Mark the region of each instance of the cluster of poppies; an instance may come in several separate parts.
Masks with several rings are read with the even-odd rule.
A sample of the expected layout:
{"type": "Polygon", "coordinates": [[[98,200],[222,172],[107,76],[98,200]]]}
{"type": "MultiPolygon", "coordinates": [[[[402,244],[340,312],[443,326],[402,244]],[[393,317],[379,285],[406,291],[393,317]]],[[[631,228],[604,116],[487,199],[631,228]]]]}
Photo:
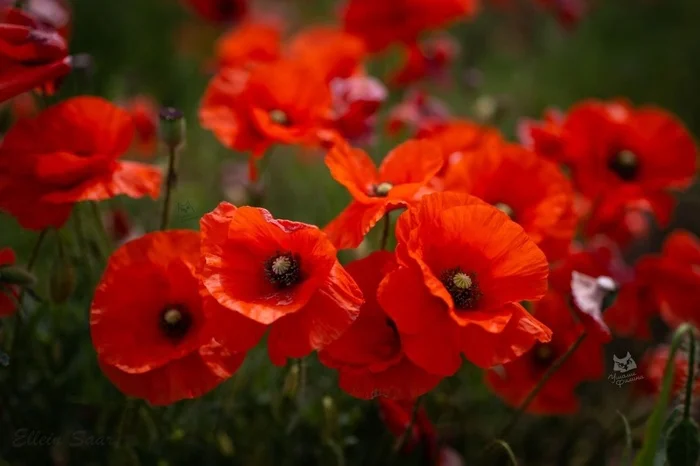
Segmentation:
{"type": "MultiPolygon", "coordinates": [[[[604,376],[603,347],[616,334],[649,340],[651,320],[659,316],[671,329],[686,321],[699,325],[700,243],[690,232],[676,231],[668,237],[661,252],[629,264],[622,259],[623,248],[647,234],[652,221],[667,227],[675,206],[674,191],[687,188],[695,176],[697,152],[692,136],[672,114],[654,107],[636,107],[626,101],[583,101],[564,114],[550,110],[542,121],[523,121],[518,142],[509,141],[494,127],[434,111],[429,96],[414,94],[408,139],[386,154],[378,168],[362,148],[380,135],[377,113],[389,92],[380,79],[367,75],[366,60],[398,42],[410,58],[391,80],[397,86],[429,78],[457,52],[442,38],[419,42],[424,32],[475,15],[477,4],[471,0],[349,0],[338,26],[312,27],[287,37],[281,23],[249,15],[246,2],[190,2],[207,19],[240,21],[216,43],[216,71],[202,99],[198,120],[226,147],[249,156],[251,177],[257,176],[257,163],[274,144],[321,151],[331,176],[349,192],[353,201],[324,228],[275,217],[263,208],[222,203],[200,219],[200,231],[162,230],[131,239],[113,252],[94,295],[90,313],[90,332],[102,371],[123,392],[161,405],[205,394],[237,371],[249,351],[265,339],[270,360],[278,367],[316,351],[322,364],[337,371],[341,389],[356,397],[414,400],[457,372],[466,361],[486,371],[486,383],[509,404],[519,405],[554,363],[580,343],[527,408],[541,413],[563,413],[577,410],[576,386],[604,376]],[[612,278],[619,296],[610,309],[581,302],[580,279],[612,278]],[[385,232],[375,252],[345,264],[338,262],[338,251],[368,245],[367,234],[376,226],[385,232]],[[392,230],[396,248],[387,248],[392,230]]],[[[158,168],[122,159],[137,139],[151,141],[156,133],[149,105],[135,101],[131,113],[101,98],[80,96],[45,109],[36,117],[19,119],[0,142],[0,208],[28,229],[61,228],[78,202],[106,200],[118,195],[159,198],[163,178],[158,168]]],[[[37,88],[51,87],[72,62],[60,32],[26,13],[6,7],[0,17],[0,101],[37,88]]],[[[9,314],[18,295],[14,287],[0,293],[0,315],[9,314]]],[[[0,251],[0,272],[15,259],[10,250],[0,251]]],[[[662,347],[649,356],[653,369],[664,361],[662,347]]]]}

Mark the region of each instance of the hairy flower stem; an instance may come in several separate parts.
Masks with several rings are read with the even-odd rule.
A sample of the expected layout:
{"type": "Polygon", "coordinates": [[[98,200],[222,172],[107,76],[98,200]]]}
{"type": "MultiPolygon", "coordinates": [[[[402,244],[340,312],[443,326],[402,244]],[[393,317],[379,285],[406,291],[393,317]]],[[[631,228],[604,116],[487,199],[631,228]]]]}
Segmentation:
{"type": "Polygon", "coordinates": [[[171,212],[172,194],[176,185],[177,177],[177,158],[178,160],[177,148],[173,145],[168,146],[169,160],[166,182],[166,189],[162,213],[160,227],[161,230],[166,230],[170,224],[171,212]]]}
{"type": "Polygon", "coordinates": [[[106,262],[111,254],[112,246],[113,246],[105,227],[100,210],[99,205],[95,202],[90,202],[90,207],[95,225],[96,230],[97,229],[99,238],[97,242],[101,261],[106,262]]]}
{"type": "Polygon", "coordinates": [[[502,429],[497,437],[501,439],[505,438],[517,423],[532,402],[541,390],[551,378],[575,352],[588,335],[584,332],[579,337],[564,354],[557,359],[548,369],[516,410],[508,424],[502,429]]]}
{"type": "Polygon", "coordinates": [[[684,408],[683,417],[686,421],[690,419],[691,405],[693,391],[695,378],[695,352],[696,354],[695,340],[692,329],[687,332],[689,342],[688,355],[688,370],[685,391],[684,408]]]}
{"type": "Polygon", "coordinates": [[[663,376],[661,390],[656,404],[653,411],[646,424],[643,446],[635,458],[633,464],[635,466],[646,466],[655,464],[658,445],[663,432],[664,419],[672,391],[674,370],[674,358],[684,338],[687,334],[690,343],[689,366],[689,371],[686,383],[686,398],[684,406],[684,420],[689,414],[694,372],[694,354],[695,346],[694,335],[695,329],[690,323],[684,323],[674,332],[663,376]]]}
{"type": "Polygon", "coordinates": [[[395,444],[394,449],[395,454],[398,458],[398,456],[407,443],[412,431],[416,421],[417,417],[422,401],[422,397],[418,397],[415,402],[413,408],[409,422],[406,428],[400,437],[395,444]]]}

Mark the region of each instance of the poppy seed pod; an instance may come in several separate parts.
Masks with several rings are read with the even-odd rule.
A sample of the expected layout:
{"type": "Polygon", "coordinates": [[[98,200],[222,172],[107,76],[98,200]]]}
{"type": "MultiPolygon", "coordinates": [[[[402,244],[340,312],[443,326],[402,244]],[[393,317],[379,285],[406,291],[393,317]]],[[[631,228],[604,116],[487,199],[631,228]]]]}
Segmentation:
{"type": "Polygon", "coordinates": [[[669,466],[677,466],[696,465],[700,457],[700,434],[697,424],[691,419],[683,419],[674,426],[669,432],[666,445],[666,449],[667,461],[669,466]]]}
{"type": "Polygon", "coordinates": [[[159,132],[160,138],[170,150],[175,150],[179,149],[184,145],[186,136],[186,122],[182,111],[172,107],[165,107],[159,112],[160,121],[159,132]]]}

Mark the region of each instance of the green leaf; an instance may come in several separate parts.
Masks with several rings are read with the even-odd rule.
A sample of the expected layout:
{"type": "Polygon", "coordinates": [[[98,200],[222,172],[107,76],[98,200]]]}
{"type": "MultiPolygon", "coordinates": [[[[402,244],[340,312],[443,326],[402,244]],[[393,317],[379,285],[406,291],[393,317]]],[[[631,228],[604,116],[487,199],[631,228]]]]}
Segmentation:
{"type": "Polygon", "coordinates": [[[668,435],[666,443],[666,455],[669,466],[696,466],[700,457],[700,438],[697,424],[691,419],[683,419],[673,427],[668,435]]]}

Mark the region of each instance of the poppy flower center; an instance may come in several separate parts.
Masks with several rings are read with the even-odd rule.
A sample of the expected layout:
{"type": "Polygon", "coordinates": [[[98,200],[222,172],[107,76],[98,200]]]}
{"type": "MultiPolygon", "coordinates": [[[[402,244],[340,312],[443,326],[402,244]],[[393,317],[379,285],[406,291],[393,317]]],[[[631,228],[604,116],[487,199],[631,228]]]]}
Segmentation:
{"type": "Polygon", "coordinates": [[[371,194],[375,197],[386,197],[394,186],[390,183],[386,182],[383,182],[372,186],[372,192],[371,194]]]}
{"type": "Polygon", "coordinates": [[[514,211],[511,206],[507,204],[502,202],[498,202],[493,206],[507,215],[512,219],[514,218],[514,211]]]}
{"type": "Polygon", "coordinates": [[[633,181],[637,176],[640,169],[638,156],[633,152],[628,150],[622,150],[609,159],[608,164],[608,168],[624,181],[633,181]]]}
{"type": "Polygon", "coordinates": [[[160,327],[166,337],[174,341],[179,341],[187,334],[192,324],[192,320],[191,316],[183,306],[168,306],[161,312],[160,319],[160,327]]]}
{"type": "Polygon", "coordinates": [[[265,273],[268,281],[278,288],[287,288],[293,286],[301,281],[301,272],[299,264],[299,258],[291,253],[276,254],[265,262],[265,273]]]}
{"type": "Polygon", "coordinates": [[[271,121],[278,125],[285,126],[290,126],[290,120],[287,114],[283,111],[279,109],[274,109],[269,112],[269,117],[271,121]]]}
{"type": "Polygon", "coordinates": [[[395,323],[392,319],[387,317],[386,319],[386,323],[392,330],[394,334],[394,335],[398,337],[399,333],[398,334],[398,329],[395,323]]]}
{"type": "Polygon", "coordinates": [[[533,349],[533,357],[536,365],[543,367],[548,367],[553,363],[556,358],[556,354],[554,348],[550,344],[538,343],[533,349]]]}
{"type": "Polygon", "coordinates": [[[482,294],[478,285],[475,274],[462,271],[458,266],[457,268],[447,270],[442,274],[441,279],[442,283],[453,298],[455,308],[462,310],[469,310],[475,308],[482,294]]]}

